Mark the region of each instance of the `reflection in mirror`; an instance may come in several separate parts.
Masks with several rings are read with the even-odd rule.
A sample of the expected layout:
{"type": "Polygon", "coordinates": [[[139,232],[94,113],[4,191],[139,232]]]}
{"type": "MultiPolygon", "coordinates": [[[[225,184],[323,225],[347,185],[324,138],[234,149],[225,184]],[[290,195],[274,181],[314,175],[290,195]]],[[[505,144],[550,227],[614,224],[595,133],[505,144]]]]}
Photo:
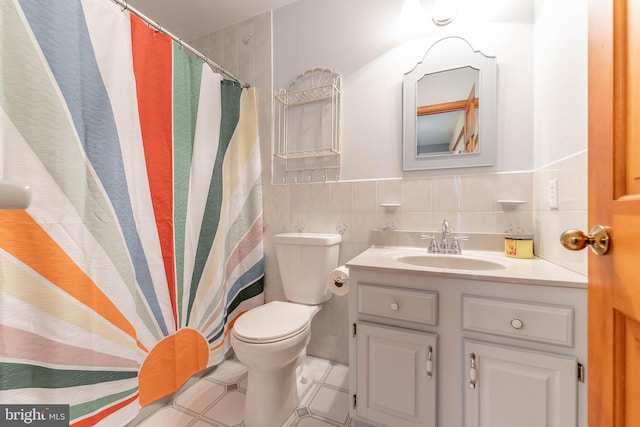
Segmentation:
{"type": "Polygon", "coordinates": [[[403,170],[434,169],[493,165],[495,154],[496,65],[495,57],[490,57],[474,50],[466,40],[459,37],[447,37],[436,42],[428,49],[422,62],[405,75],[403,86],[403,170]]]}
{"type": "Polygon", "coordinates": [[[479,100],[477,93],[479,70],[469,66],[425,75],[417,83],[417,133],[416,156],[421,156],[445,153],[470,153],[477,152],[479,148],[478,130],[479,100]]]}

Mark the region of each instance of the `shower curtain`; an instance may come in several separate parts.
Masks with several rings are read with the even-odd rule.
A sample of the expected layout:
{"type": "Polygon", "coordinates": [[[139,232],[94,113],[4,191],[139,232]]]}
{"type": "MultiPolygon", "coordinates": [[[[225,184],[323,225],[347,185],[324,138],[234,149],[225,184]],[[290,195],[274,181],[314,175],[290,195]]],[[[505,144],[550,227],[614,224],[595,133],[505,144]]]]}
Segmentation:
{"type": "Polygon", "coordinates": [[[0,404],[69,404],[71,426],[123,425],[137,415],[139,408],[176,391],[192,375],[221,361],[229,347],[228,334],[236,318],[248,309],[263,303],[264,267],[260,165],[255,89],[245,89],[213,72],[207,65],[186,55],[174,41],[108,0],[0,0],[0,179],[32,187],[32,205],[25,211],[0,211],[0,404]]]}

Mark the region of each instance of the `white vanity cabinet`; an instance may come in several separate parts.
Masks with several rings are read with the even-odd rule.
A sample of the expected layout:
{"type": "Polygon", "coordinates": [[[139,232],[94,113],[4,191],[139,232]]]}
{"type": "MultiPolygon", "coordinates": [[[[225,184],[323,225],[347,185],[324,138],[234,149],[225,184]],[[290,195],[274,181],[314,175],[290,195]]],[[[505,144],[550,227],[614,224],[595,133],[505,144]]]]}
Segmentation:
{"type": "MultiPolygon", "coordinates": [[[[578,362],[576,355],[553,353],[464,339],[463,352],[466,358],[467,386],[464,397],[465,427],[508,427],[516,425],[520,427],[552,427],[577,426],[577,385],[576,381],[578,362]]],[[[574,343],[574,307],[570,306],[462,295],[462,327],[464,331],[478,332],[571,348],[574,343]]]]}
{"type": "Polygon", "coordinates": [[[436,377],[434,372],[433,363],[437,349],[436,335],[363,323],[358,323],[357,328],[357,348],[362,357],[357,367],[358,388],[359,392],[356,397],[360,402],[355,402],[358,415],[366,419],[379,422],[386,425],[397,427],[436,426],[435,408],[436,396],[436,377]]]}
{"type": "Polygon", "coordinates": [[[521,427],[587,427],[587,389],[579,375],[587,364],[586,309],[586,287],[579,283],[510,283],[505,279],[481,278],[437,272],[421,272],[385,267],[383,262],[374,263],[366,258],[356,258],[349,263],[351,287],[349,296],[350,344],[350,391],[352,399],[350,413],[356,426],[521,427]]]}
{"type": "Polygon", "coordinates": [[[353,395],[353,407],[360,418],[384,425],[399,427],[436,426],[436,404],[437,380],[436,369],[438,348],[436,335],[419,329],[437,324],[438,296],[436,292],[406,289],[363,283],[357,286],[356,310],[359,318],[352,325],[352,332],[359,357],[356,372],[358,394],[353,395]]]}
{"type": "Polygon", "coordinates": [[[464,353],[467,359],[467,385],[464,398],[464,427],[470,427],[560,427],[577,425],[576,357],[538,352],[511,347],[464,340],[464,353]]]}

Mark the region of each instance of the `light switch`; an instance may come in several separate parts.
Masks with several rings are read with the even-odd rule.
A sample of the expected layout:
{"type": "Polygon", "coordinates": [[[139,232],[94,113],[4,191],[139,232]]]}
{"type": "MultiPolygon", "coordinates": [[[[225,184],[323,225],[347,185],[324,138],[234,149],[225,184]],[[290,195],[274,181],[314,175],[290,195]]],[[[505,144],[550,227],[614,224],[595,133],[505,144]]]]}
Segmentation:
{"type": "Polygon", "coordinates": [[[558,209],[558,179],[553,179],[549,181],[549,208],[552,209],[558,209]]]}

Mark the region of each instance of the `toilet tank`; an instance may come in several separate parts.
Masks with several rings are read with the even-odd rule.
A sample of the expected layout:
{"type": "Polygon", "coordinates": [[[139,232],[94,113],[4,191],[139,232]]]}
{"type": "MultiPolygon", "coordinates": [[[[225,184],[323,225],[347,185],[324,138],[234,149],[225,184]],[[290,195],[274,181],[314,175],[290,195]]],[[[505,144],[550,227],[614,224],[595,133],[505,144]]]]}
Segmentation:
{"type": "Polygon", "coordinates": [[[326,281],[330,272],[337,267],[341,236],[337,234],[313,233],[283,233],[274,236],[277,258],[285,296],[289,301],[304,304],[320,304],[331,298],[332,294],[326,286],[326,281]]]}

